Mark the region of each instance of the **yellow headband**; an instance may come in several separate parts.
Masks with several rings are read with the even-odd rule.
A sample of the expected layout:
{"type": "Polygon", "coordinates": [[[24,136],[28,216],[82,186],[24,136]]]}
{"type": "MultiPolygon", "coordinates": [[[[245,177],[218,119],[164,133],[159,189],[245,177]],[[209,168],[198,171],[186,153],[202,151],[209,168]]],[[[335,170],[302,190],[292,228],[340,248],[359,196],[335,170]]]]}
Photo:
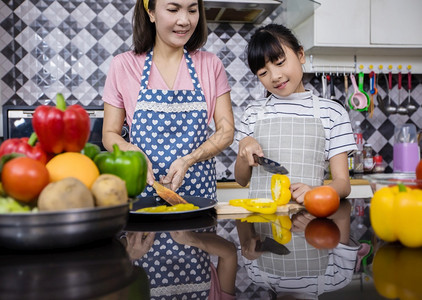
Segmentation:
{"type": "Polygon", "coordinates": [[[143,0],[143,4],[146,12],[147,11],[148,13],[148,8],[149,0],[143,0]]]}

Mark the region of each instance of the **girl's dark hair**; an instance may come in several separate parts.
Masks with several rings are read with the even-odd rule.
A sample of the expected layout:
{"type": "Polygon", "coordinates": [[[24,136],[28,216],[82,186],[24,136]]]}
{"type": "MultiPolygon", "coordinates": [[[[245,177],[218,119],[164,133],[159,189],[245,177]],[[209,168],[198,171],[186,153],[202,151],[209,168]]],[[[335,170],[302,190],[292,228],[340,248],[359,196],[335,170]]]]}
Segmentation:
{"type": "Polygon", "coordinates": [[[284,57],[285,53],[282,47],[284,45],[292,49],[296,54],[303,49],[296,37],[292,34],[291,30],[280,24],[270,24],[263,27],[258,28],[252,36],[247,48],[247,54],[249,67],[253,74],[257,73],[259,69],[263,68],[268,61],[273,62],[277,61],[280,57],[284,57]]]}
{"type": "MultiPolygon", "coordinates": [[[[137,54],[141,54],[147,52],[154,46],[156,34],[155,24],[150,22],[150,19],[143,5],[143,0],[137,0],[134,8],[134,12],[132,20],[133,32],[133,42],[134,52],[137,54]]],[[[185,46],[188,52],[193,52],[204,46],[207,40],[208,32],[203,1],[204,0],[198,0],[199,21],[193,34],[185,46]]],[[[149,10],[155,10],[156,0],[150,0],[148,6],[149,10]]]]}

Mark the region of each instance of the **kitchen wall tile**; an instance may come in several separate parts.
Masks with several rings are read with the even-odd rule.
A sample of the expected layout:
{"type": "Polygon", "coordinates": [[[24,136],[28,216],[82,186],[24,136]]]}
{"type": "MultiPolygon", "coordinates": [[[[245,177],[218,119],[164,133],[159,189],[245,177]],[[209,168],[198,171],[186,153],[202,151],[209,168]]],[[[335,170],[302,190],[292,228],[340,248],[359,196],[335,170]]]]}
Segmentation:
{"type": "MultiPolygon", "coordinates": [[[[134,0],[16,0],[0,3],[0,63],[1,104],[29,105],[50,103],[58,90],[62,91],[69,103],[80,103],[84,105],[102,105],[101,97],[106,76],[112,57],[131,48],[131,23],[134,4],[134,0]]],[[[210,23],[208,40],[204,49],[214,53],[223,61],[232,90],[231,94],[236,127],[238,125],[245,107],[252,101],[263,96],[265,92],[258,80],[248,69],[245,48],[250,37],[257,25],[249,24],[224,24],[210,23]]],[[[418,129],[422,128],[422,111],[420,107],[422,100],[422,74],[413,74],[412,81],[411,101],[419,108],[412,116],[392,115],[387,117],[376,105],[373,118],[369,118],[366,112],[348,111],[353,125],[356,120],[361,122],[365,140],[373,145],[375,150],[383,156],[387,163],[391,165],[394,127],[408,122],[414,123],[418,129]]],[[[217,158],[217,172],[220,179],[233,180],[233,170],[238,144],[234,143],[217,158]]],[[[349,81],[349,90],[346,95],[344,88],[344,77],[333,74],[335,86],[334,96],[348,108],[347,99],[353,91],[349,81]]],[[[320,95],[322,91],[321,74],[305,73],[304,78],[305,87],[320,95]]],[[[393,89],[389,92],[393,103],[397,103],[399,94],[396,75],[393,79],[393,89]]],[[[403,88],[400,93],[400,102],[408,101],[407,78],[404,73],[403,88]]],[[[387,96],[385,79],[380,79],[378,92],[386,102],[387,96]]],[[[270,23],[280,12],[276,12],[262,24],[270,23]]],[[[365,89],[370,90],[366,83],[365,89]]],[[[209,132],[214,130],[212,125],[209,132]]]]}

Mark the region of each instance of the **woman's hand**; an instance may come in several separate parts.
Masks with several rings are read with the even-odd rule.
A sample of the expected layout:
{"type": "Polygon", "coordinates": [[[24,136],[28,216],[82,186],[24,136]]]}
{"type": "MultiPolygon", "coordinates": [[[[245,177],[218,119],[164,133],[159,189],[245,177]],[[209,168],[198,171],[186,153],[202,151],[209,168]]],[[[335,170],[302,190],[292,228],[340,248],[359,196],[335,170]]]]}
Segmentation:
{"type": "Polygon", "coordinates": [[[190,166],[187,159],[183,157],[176,159],[170,166],[169,171],[165,177],[160,178],[160,182],[165,186],[169,188],[174,191],[176,191],[182,184],[186,173],[190,166]]]}
{"type": "Polygon", "coordinates": [[[138,259],[145,255],[153,245],[155,236],[155,233],[149,232],[128,232],[126,236],[127,244],[126,249],[131,260],[138,259]]]}
{"type": "Polygon", "coordinates": [[[292,199],[301,204],[304,202],[304,197],[306,193],[312,189],[312,186],[307,185],[302,183],[295,183],[290,186],[291,196],[292,194],[292,199]]]}

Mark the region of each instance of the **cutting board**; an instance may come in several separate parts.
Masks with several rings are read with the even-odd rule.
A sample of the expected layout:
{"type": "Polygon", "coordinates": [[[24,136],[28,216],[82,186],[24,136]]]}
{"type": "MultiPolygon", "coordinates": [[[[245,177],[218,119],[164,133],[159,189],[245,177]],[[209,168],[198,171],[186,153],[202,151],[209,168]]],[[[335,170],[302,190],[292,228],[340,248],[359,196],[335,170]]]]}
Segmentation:
{"type": "MultiPolygon", "coordinates": [[[[248,215],[253,213],[244,208],[230,205],[228,202],[220,202],[215,206],[216,212],[217,210],[217,215],[235,215],[237,214],[248,215]]],[[[288,203],[288,204],[280,206],[277,207],[277,209],[276,213],[288,213],[293,210],[303,209],[305,207],[301,205],[296,203],[288,203]]]]}

